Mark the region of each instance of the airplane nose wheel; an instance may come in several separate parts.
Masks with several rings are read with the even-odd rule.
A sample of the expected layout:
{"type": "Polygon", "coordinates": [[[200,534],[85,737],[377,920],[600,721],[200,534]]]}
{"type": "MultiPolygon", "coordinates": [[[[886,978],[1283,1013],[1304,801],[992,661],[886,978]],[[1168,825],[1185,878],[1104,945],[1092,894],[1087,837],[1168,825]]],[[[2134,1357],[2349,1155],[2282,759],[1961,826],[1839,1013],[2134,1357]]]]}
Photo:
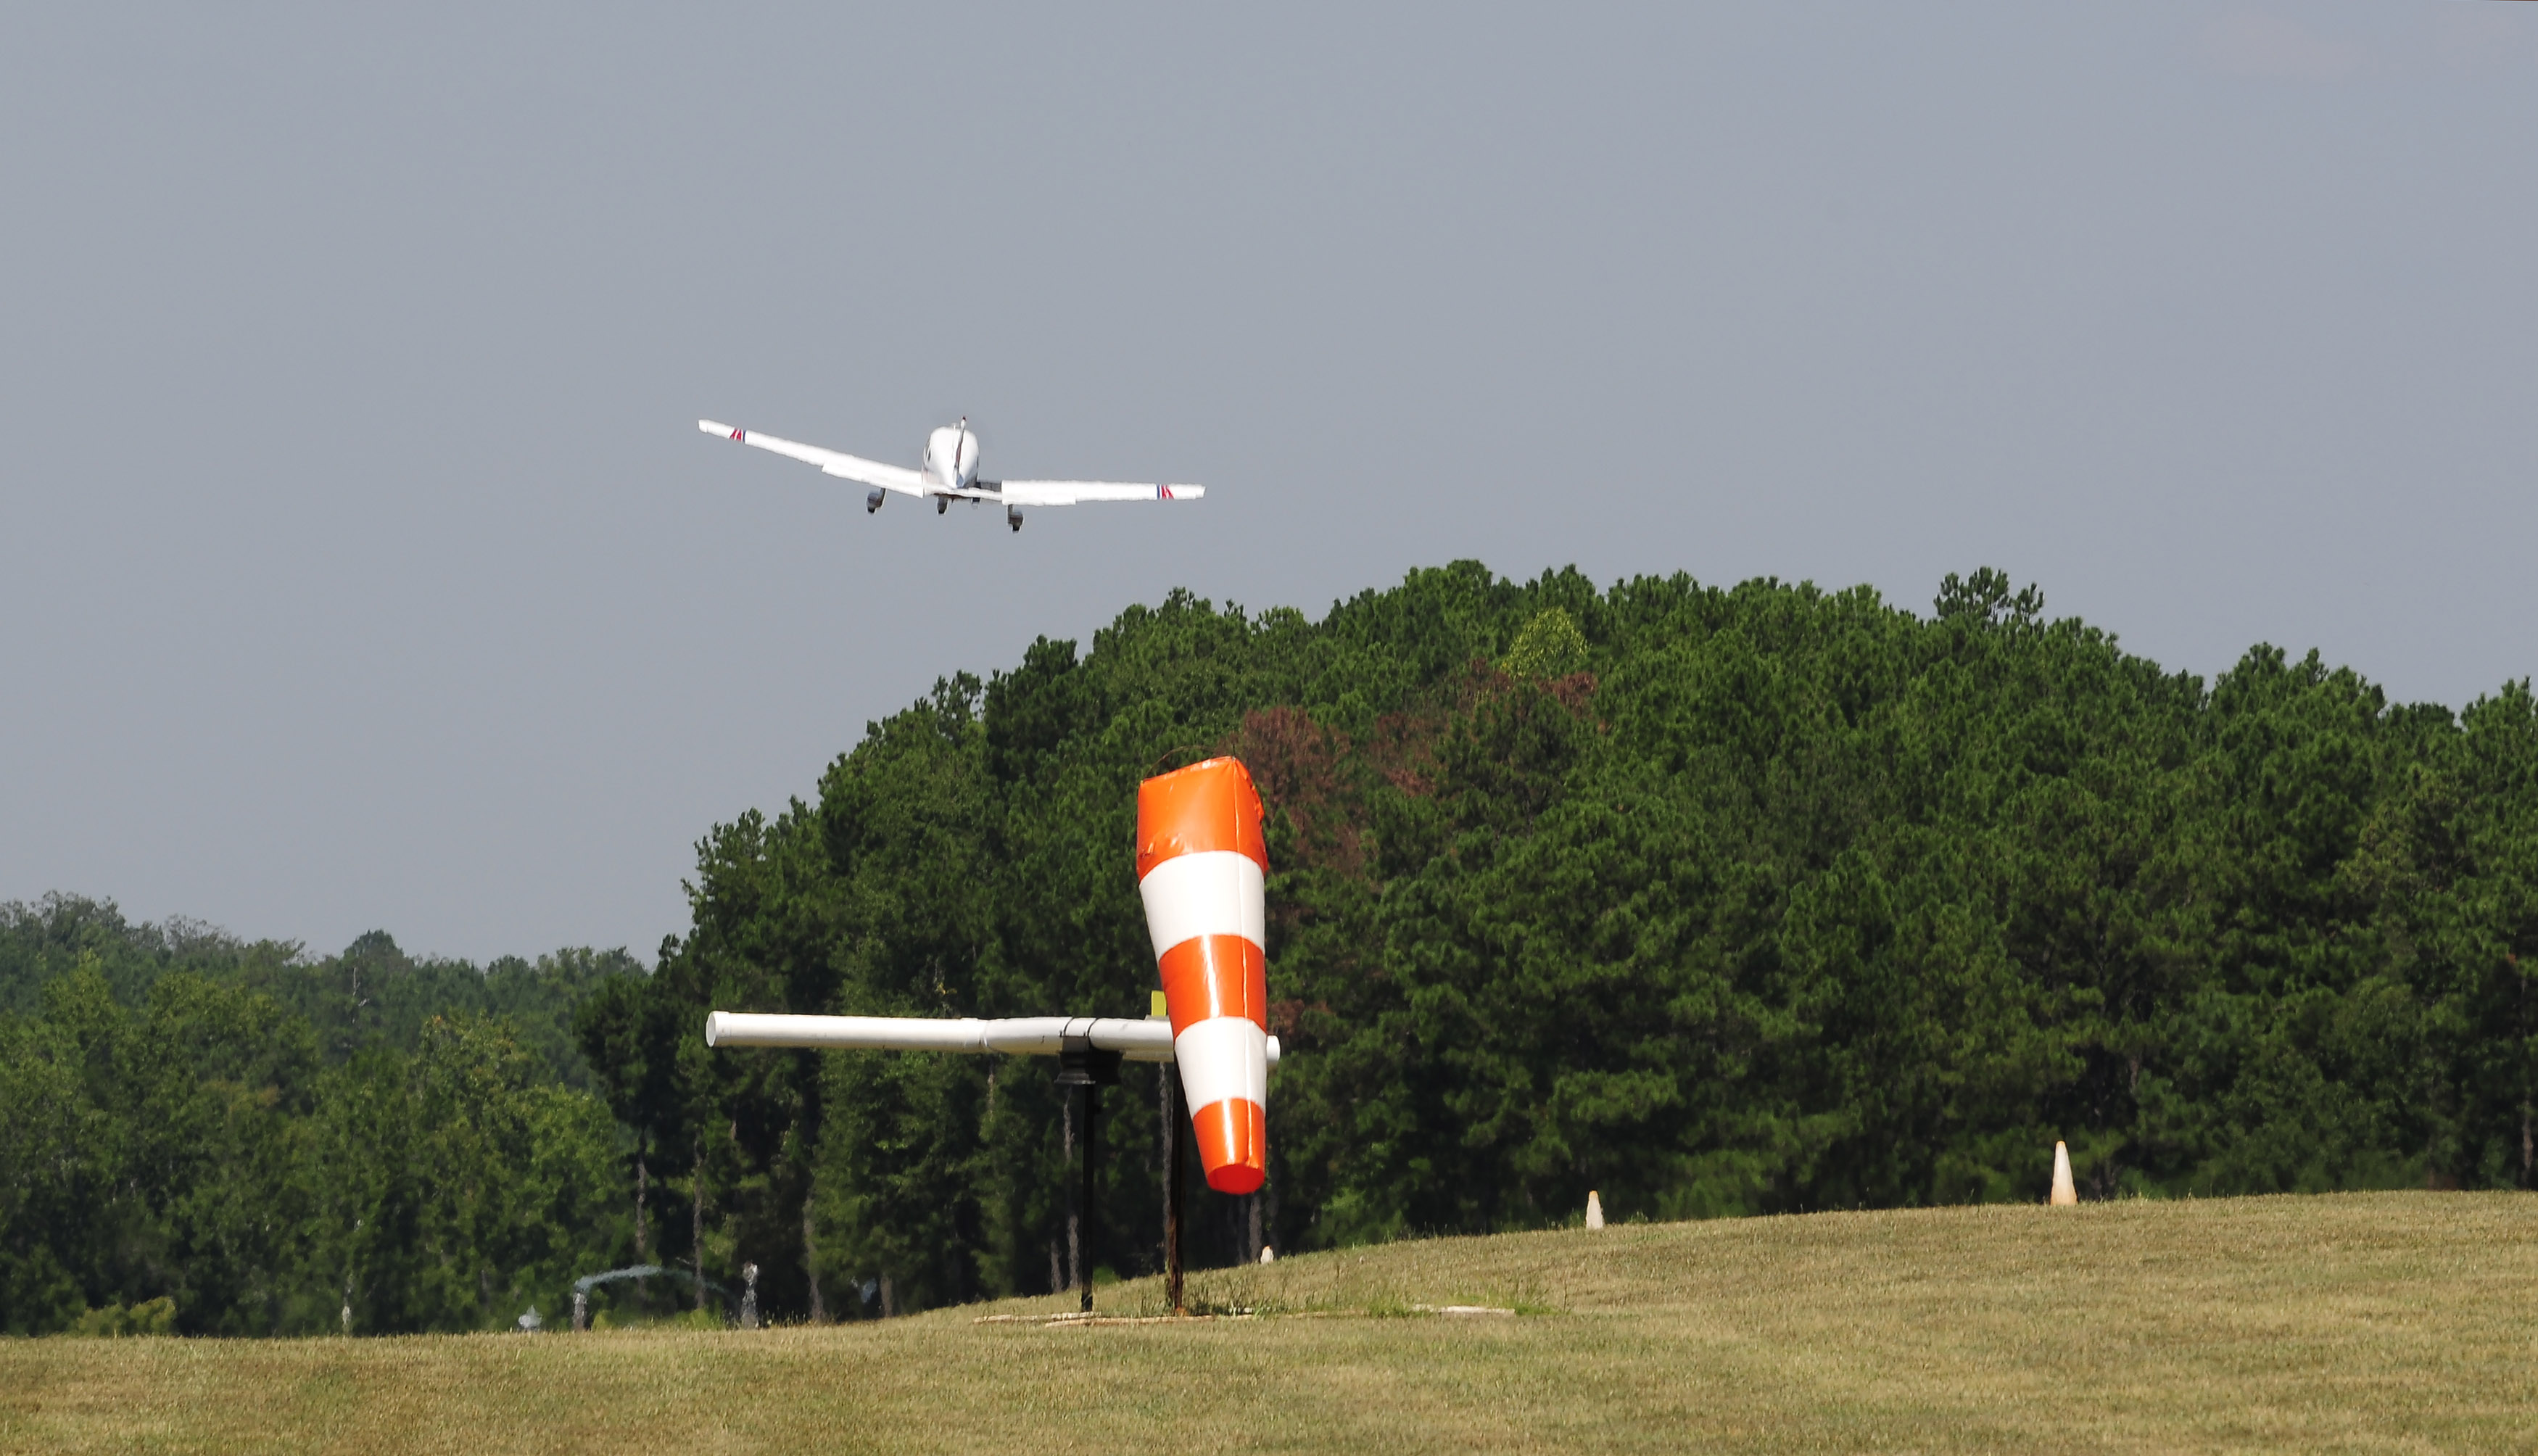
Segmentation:
{"type": "Polygon", "coordinates": [[[948,497],[937,497],[937,510],[938,516],[943,515],[948,509],[948,497]]]}
{"type": "Polygon", "coordinates": [[[1023,521],[1022,514],[1017,510],[1009,508],[1008,513],[1008,523],[1011,530],[1018,533],[1022,527],[1023,521]]]}

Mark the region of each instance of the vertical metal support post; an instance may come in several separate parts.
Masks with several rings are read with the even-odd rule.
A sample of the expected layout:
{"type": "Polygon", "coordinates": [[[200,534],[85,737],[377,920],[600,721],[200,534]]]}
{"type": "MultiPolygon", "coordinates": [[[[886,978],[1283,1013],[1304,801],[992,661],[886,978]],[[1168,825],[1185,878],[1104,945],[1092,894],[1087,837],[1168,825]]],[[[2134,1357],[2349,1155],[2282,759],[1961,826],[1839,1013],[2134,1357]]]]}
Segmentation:
{"type": "Polygon", "coordinates": [[[1098,1245],[1095,1189],[1098,1140],[1099,1084],[1088,1081],[1082,1088],[1084,1102],[1083,1157],[1081,1189],[1083,1267],[1080,1289],[1080,1310],[1089,1314],[1093,1310],[1095,1250],[1098,1245]]]}
{"type": "MultiPolygon", "coordinates": [[[[1056,1286],[1059,1291],[1077,1289],[1083,1284],[1082,1206],[1081,1174],[1064,1187],[1064,1248],[1063,1281],[1056,1286]]],[[[1068,1161],[1075,1161],[1081,1155],[1080,1100],[1071,1091],[1064,1091],[1061,1104],[1063,1155],[1068,1161]]],[[[1062,1090],[1082,1085],[1073,1067],[1062,1068],[1059,1081],[1062,1090]]]]}
{"type": "Polygon", "coordinates": [[[1094,1048],[1088,1038],[1067,1037],[1061,1048],[1058,1086],[1084,1089],[1082,1143],[1078,1227],[1080,1308],[1088,1313],[1092,1311],[1097,1221],[1095,1214],[1099,1091],[1101,1087],[1118,1085],[1121,1053],[1094,1048]]]}
{"type": "Polygon", "coordinates": [[[1166,1063],[1159,1068],[1163,1086],[1165,1154],[1164,1249],[1167,1306],[1172,1314],[1184,1314],[1182,1239],[1184,1186],[1183,1149],[1186,1142],[1186,1119],[1181,1110],[1182,1098],[1176,1065],[1166,1063]]]}

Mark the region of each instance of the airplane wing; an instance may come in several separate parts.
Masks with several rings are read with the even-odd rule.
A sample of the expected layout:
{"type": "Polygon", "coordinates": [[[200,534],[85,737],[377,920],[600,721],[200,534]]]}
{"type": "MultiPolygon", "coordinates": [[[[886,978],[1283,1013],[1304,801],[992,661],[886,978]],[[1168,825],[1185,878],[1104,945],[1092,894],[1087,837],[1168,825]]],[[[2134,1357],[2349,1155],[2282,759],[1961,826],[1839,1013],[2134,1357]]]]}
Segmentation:
{"type": "Polygon", "coordinates": [[[921,497],[934,493],[918,471],[882,463],[707,420],[699,420],[700,431],[722,436],[819,467],[824,474],[921,497]]]}
{"type": "Polygon", "coordinates": [[[1032,505],[1052,506],[1101,501],[1129,500],[1173,500],[1202,498],[1204,486],[1181,484],[1162,485],[1065,481],[1005,481],[1000,486],[1001,499],[1013,506],[1032,505]]]}

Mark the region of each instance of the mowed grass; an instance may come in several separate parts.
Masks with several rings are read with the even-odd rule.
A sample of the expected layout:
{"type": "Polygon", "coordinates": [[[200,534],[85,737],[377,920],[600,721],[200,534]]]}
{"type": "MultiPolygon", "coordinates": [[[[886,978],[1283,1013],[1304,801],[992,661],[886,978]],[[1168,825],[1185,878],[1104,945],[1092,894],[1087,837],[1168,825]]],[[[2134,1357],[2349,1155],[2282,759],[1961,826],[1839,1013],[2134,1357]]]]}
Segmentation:
{"type": "MultiPolygon", "coordinates": [[[[1064,1328],[974,1319],[1071,1306],[1071,1300],[1017,1300],[875,1324],[746,1333],[641,1332],[300,1341],[55,1340],[0,1342],[0,1447],[51,1451],[1018,1451],[1539,1450],[1910,1451],[2538,1450],[2538,1195],[2427,1193],[1824,1215],[1405,1243],[1193,1278],[1204,1301],[1268,1311],[1256,1317],[1064,1328]],[[1460,1302],[1520,1307],[1517,1317],[1451,1318],[1408,1311],[1460,1302]]],[[[1112,1311],[1152,1307],[1152,1281],[1102,1290],[1112,1311]]]]}

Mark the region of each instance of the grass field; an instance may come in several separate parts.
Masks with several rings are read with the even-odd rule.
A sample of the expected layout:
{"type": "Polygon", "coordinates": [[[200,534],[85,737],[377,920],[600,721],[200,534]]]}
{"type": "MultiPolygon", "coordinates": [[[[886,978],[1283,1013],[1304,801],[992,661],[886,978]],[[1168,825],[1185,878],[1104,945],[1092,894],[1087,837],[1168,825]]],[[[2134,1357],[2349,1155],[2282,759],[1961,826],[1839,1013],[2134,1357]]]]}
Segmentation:
{"type": "MultiPolygon", "coordinates": [[[[1408,1243],[1193,1278],[1202,1299],[1257,1317],[1066,1327],[975,1319],[1061,1308],[1065,1300],[1020,1300],[877,1324],[752,1333],[640,1332],[270,1342],[43,1340],[0,1343],[0,1448],[52,1451],[968,1451],[1464,1450],[2538,1451],[2538,1196],[2423,1193],[1828,1215],[1408,1243]],[[1418,1314],[1416,1305],[1519,1307],[1513,1318],[1418,1314]]],[[[1157,1297],[1149,1281],[1102,1290],[1105,1306],[1129,1314],[1157,1297]]]]}

